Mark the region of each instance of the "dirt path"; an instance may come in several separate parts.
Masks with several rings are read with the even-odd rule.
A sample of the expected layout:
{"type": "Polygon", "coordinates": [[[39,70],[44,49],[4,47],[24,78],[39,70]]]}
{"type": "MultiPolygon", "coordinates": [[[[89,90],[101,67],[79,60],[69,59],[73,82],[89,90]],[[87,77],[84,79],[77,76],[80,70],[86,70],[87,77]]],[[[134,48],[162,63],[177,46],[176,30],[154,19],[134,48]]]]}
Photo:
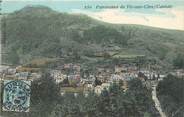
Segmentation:
{"type": "Polygon", "coordinates": [[[163,112],[159,101],[157,97],[156,90],[157,85],[153,85],[153,86],[152,90],[153,88],[152,93],[152,98],[155,104],[156,109],[159,111],[161,117],[167,117],[164,112],[163,112]]]}

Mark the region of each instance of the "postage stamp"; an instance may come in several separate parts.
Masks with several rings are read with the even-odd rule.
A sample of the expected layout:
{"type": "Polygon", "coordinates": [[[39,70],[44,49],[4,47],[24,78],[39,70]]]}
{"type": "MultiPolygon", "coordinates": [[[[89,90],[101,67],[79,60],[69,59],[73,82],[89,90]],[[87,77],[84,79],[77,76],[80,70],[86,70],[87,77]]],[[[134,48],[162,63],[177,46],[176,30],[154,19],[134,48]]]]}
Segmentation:
{"type": "Polygon", "coordinates": [[[8,111],[25,112],[29,112],[30,102],[31,82],[31,81],[15,80],[5,80],[4,83],[4,87],[3,91],[4,89],[3,98],[3,111],[8,111]]]}

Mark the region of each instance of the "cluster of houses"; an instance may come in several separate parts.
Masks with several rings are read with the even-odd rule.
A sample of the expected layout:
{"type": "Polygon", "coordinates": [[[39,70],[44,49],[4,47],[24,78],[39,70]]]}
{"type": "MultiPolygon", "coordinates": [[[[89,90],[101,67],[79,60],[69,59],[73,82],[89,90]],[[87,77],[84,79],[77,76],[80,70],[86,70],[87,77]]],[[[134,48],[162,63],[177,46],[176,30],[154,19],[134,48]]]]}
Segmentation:
{"type": "Polygon", "coordinates": [[[16,67],[5,66],[1,66],[0,73],[0,79],[3,80],[28,80],[32,81],[40,78],[41,77],[41,73],[37,72],[31,72],[28,70],[21,70],[19,69],[23,67],[20,66],[16,67]]]}
{"type": "Polygon", "coordinates": [[[172,70],[171,74],[179,78],[184,78],[184,69],[177,69],[173,71],[172,70]]]}
{"type": "MultiPolygon", "coordinates": [[[[121,86],[125,92],[128,88],[128,82],[132,79],[138,78],[142,80],[143,82],[153,80],[151,81],[159,80],[163,79],[165,76],[158,72],[149,70],[150,69],[143,68],[145,69],[138,69],[136,65],[132,64],[125,64],[110,66],[97,66],[95,70],[95,72],[90,72],[90,70],[83,70],[80,64],[68,63],[69,64],[64,64],[59,66],[59,67],[50,70],[50,75],[54,80],[58,86],[60,86],[61,91],[62,95],[68,91],[64,89],[68,89],[73,87],[73,88],[71,92],[77,93],[81,92],[85,94],[86,96],[89,92],[93,92],[99,95],[101,94],[104,89],[109,90],[111,86],[113,83],[117,83],[123,85],[121,86]]],[[[21,80],[30,80],[32,81],[40,78],[41,76],[41,72],[34,72],[37,70],[33,69],[24,69],[20,66],[13,68],[14,67],[4,66],[0,66],[0,79],[3,80],[16,80],[14,79],[21,80]]],[[[172,72],[173,75],[181,77],[184,77],[184,70],[177,70],[172,72]]]]}
{"type": "Polygon", "coordinates": [[[54,70],[51,70],[50,72],[51,78],[52,76],[55,81],[56,83],[57,84],[61,83],[67,80],[67,83],[64,83],[65,86],[78,85],[80,81],[81,78],[80,75],[81,77],[80,72],[80,65],[76,64],[75,64],[69,63],[71,64],[65,64],[61,66],[54,70]]]}
{"type": "Polygon", "coordinates": [[[50,73],[53,78],[57,84],[60,84],[62,92],[63,95],[63,87],[75,87],[77,91],[77,88],[83,88],[83,93],[87,94],[88,93],[92,91],[99,95],[101,94],[104,89],[109,90],[110,86],[114,83],[120,83],[121,81],[122,87],[125,91],[126,91],[128,87],[127,82],[131,80],[132,79],[139,78],[144,81],[149,80],[156,80],[161,78],[165,76],[163,76],[155,72],[156,71],[141,70],[136,67],[136,65],[132,65],[126,64],[111,66],[110,67],[106,66],[99,66],[97,67],[95,72],[88,72],[86,73],[85,71],[81,72],[81,68],[80,64],[75,64],[69,63],[71,64],[65,64],[61,66],[54,70],[51,70],[50,73]]]}

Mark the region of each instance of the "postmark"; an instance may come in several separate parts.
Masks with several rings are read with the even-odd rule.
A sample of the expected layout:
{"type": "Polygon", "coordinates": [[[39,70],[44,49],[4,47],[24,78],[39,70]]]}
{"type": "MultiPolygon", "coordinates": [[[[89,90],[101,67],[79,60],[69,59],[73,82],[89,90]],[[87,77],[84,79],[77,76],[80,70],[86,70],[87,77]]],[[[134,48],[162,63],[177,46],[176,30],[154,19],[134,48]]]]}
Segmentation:
{"type": "Polygon", "coordinates": [[[30,102],[31,83],[31,81],[15,80],[6,80],[4,81],[4,85],[3,102],[3,111],[8,111],[25,112],[29,112],[30,102]]]}

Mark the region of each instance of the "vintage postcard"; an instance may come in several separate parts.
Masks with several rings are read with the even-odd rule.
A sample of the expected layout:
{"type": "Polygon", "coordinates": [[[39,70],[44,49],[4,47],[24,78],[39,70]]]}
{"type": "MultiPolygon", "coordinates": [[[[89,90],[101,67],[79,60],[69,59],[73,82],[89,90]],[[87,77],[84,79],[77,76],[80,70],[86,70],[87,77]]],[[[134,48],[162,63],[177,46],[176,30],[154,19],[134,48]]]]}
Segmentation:
{"type": "Polygon", "coordinates": [[[184,0],[82,0],[2,0],[0,3],[0,99],[0,117],[184,117],[184,0]]]}

